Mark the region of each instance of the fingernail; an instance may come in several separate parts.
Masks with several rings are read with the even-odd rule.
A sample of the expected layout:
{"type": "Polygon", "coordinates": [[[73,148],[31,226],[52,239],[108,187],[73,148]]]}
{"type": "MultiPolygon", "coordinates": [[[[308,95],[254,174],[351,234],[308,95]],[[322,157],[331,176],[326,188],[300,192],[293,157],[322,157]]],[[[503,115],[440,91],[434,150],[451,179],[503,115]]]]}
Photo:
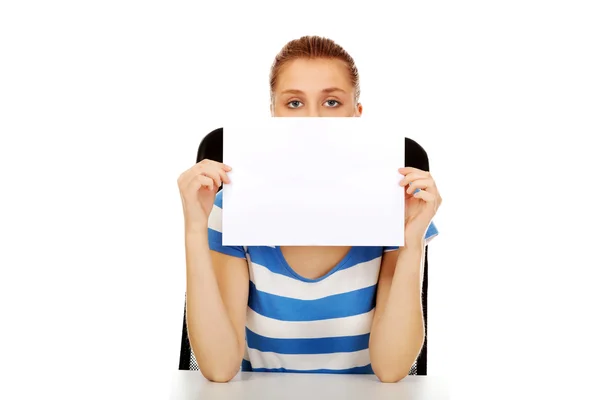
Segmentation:
{"type": "Polygon", "coordinates": [[[415,194],[421,191],[420,190],[418,187],[417,190],[416,188],[413,194],[415,194]]]}

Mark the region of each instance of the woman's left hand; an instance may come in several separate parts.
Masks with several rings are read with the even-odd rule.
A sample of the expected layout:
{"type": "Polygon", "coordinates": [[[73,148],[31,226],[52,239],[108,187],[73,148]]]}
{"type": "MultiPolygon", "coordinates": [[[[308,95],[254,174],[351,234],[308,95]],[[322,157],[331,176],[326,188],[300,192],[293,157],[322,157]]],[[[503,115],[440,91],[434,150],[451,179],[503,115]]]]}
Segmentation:
{"type": "Polygon", "coordinates": [[[424,237],[430,224],[442,201],[434,180],[429,172],[410,167],[405,167],[398,170],[404,177],[400,182],[400,186],[405,187],[405,245],[416,244],[423,243],[424,237]]]}

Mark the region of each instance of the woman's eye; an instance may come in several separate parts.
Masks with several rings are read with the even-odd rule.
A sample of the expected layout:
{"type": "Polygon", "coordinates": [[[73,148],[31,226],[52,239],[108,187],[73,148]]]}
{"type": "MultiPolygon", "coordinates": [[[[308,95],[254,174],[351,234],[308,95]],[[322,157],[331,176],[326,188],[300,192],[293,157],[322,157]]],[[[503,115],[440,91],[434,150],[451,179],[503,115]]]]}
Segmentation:
{"type": "Polygon", "coordinates": [[[326,107],[335,107],[341,104],[336,100],[327,100],[325,103],[326,107]]]}
{"type": "Polygon", "coordinates": [[[302,104],[301,102],[297,100],[294,100],[287,103],[288,107],[293,108],[297,108],[301,106],[302,104]]]}

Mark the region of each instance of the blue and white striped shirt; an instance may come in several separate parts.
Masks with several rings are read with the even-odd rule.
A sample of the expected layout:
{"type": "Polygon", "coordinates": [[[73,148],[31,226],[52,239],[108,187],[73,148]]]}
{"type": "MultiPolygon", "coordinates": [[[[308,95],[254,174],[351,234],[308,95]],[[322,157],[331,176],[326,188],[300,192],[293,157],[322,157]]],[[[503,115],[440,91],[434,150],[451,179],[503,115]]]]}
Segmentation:
{"type": "MultiPolygon", "coordinates": [[[[222,192],[218,192],[209,220],[209,245],[212,250],[235,257],[247,259],[250,277],[246,329],[246,351],[241,367],[242,371],[271,372],[291,372],[372,374],[368,348],[370,331],[374,311],[379,270],[384,252],[398,249],[398,247],[352,247],[348,254],[326,275],[317,279],[307,279],[297,274],[287,263],[279,246],[222,246],[222,192]]],[[[426,234],[427,241],[437,235],[437,230],[432,222],[426,234]]]]}

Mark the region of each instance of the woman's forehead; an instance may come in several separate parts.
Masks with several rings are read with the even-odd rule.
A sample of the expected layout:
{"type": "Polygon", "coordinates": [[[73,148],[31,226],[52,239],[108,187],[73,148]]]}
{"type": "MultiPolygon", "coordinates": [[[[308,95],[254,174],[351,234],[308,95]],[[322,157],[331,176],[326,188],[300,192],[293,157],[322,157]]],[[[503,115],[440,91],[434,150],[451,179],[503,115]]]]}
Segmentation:
{"type": "Polygon", "coordinates": [[[338,88],[349,93],[352,92],[352,85],[346,64],[343,61],[334,59],[298,59],[290,62],[283,66],[278,76],[275,90],[278,92],[293,90],[297,90],[305,92],[320,92],[324,89],[333,88],[338,88]]]}

